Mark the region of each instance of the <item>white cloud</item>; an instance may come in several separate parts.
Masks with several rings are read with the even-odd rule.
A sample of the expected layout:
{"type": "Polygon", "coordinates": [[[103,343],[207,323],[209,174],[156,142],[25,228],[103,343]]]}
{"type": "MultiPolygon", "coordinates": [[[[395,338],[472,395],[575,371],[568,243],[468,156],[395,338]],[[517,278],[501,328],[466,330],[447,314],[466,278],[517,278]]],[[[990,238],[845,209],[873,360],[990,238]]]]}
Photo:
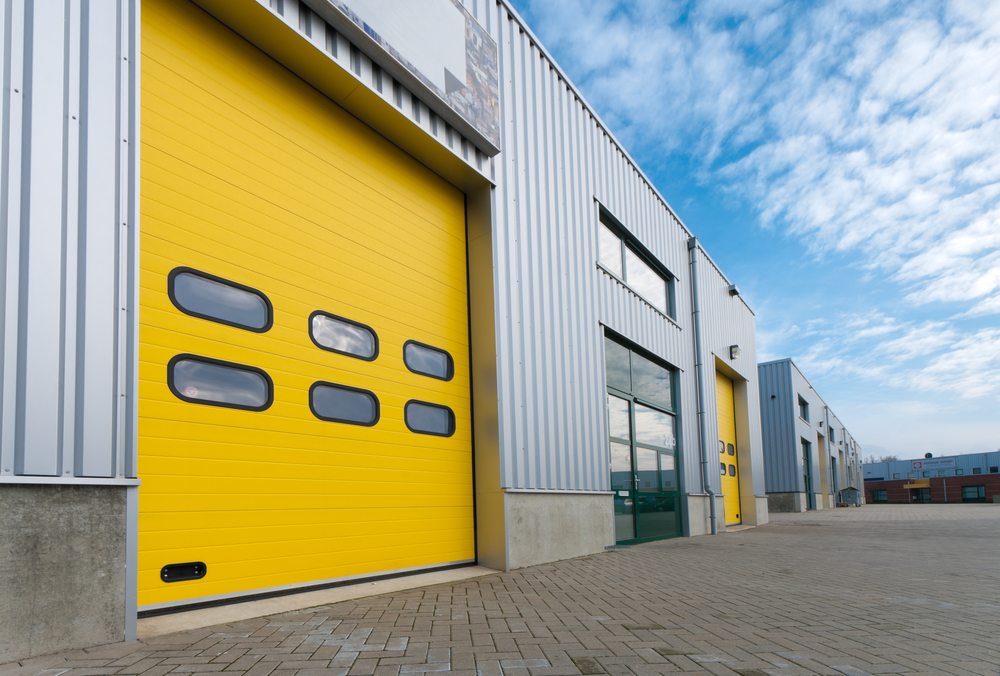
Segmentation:
{"type": "Polygon", "coordinates": [[[903,287],[905,303],[987,301],[975,313],[985,313],[996,306],[991,299],[1000,286],[1000,18],[1000,3],[966,1],[793,3],[720,1],[697,3],[532,0],[528,4],[543,36],[572,64],[572,70],[627,142],[641,139],[648,155],[651,142],[662,152],[684,152],[703,159],[706,178],[725,181],[756,205],[762,221],[802,238],[814,254],[830,249],[854,255],[862,266],[881,271],[903,287]]]}

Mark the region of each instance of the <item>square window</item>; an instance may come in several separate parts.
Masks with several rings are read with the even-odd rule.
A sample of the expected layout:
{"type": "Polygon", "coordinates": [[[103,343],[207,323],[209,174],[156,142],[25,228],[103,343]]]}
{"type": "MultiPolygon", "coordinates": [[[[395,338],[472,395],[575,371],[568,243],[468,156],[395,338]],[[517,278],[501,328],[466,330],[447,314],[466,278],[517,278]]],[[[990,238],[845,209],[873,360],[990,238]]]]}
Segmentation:
{"type": "Polygon", "coordinates": [[[809,421],[809,404],[803,397],[798,396],[799,417],[806,421],[809,421]]]}
{"type": "Polygon", "coordinates": [[[978,486],[962,486],[962,502],[981,502],[985,501],[985,486],[980,485],[978,486]]]}
{"type": "Polygon", "coordinates": [[[977,475],[982,474],[982,468],[980,467],[975,467],[971,470],[973,475],[977,475]]]}

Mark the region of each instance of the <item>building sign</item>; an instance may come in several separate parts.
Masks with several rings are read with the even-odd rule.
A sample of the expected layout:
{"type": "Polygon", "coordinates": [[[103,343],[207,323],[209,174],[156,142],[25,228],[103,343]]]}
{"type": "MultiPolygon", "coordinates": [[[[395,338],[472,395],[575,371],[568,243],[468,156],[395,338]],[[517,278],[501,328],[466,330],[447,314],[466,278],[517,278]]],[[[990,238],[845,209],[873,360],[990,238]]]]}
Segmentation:
{"type": "Polygon", "coordinates": [[[498,56],[496,44],[485,30],[457,0],[324,0],[327,4],[337,10],[346,20],[379,46],[398,66],[415,78],[495,148],[499,150],[500,137],[498,79],[498,56]]]}
{"type": "Polygon", "coordinates": [[[911,461],[911,470],[915,472],[924,471],[931,471],[953,469],[956,467],[956,460],[953,458],[942,458],[938,459],[930,458],[929,459],[917,460],[911,461]]]}

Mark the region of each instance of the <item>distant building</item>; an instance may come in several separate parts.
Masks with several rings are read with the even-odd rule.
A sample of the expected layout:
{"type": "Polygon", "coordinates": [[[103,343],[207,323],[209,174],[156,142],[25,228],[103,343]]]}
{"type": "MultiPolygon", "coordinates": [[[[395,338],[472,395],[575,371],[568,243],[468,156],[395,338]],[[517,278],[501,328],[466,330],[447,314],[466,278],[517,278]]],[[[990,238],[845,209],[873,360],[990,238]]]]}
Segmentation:
{"type": "Polygon", "coordinates": [[[758,364],[766,491],[770,511],[801,511],[830,508],[839,504],[859,505],[864,496],[861,487],[861,449],[854,438],[790,358],[758,364]]]}
{"type": "Polygon", "coordinates": [[[863,468],[865,495],[869,503],[933,503],[988,502],[1000,501],[1000,451],[919,459],[872,463],[864,463],[863,468]]]}

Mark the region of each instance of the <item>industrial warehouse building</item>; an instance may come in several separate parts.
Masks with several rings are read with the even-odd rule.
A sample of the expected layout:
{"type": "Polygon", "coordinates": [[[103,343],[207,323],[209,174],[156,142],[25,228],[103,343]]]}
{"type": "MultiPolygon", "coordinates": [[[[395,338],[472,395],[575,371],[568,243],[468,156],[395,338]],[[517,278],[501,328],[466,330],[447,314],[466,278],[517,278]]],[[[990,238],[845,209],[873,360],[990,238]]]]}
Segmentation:
{"type": "Polygon", "coordinates": [[[600,551],[614,545],[767,522],[753,312],[505,0],[435,0],[387,5],[359,0],[112,0],[88,4],[13,1],[4,16],[3,191],[3,380],[0,461],[0,582],[9,593],[0,606],[0,661],[134,636],[137,615],[475,562],[505,570],[600,551]]]}
{"type": "Polygon", "coordinates": [[[910,504],[915,503],[1000,502],[1000,451],[872,463],[863,464],[864,488],[868,503],[889,503],[910,504]]]}
{"type": "Polygon", "coordinates": [[[795,512],[859,504],[863,499],[861,492],[861,450],[856,440],[791,359],[783,359],[758,364],[762,433],[765,467],[765,481],[769,510],[777,512],[795,512]]]}

